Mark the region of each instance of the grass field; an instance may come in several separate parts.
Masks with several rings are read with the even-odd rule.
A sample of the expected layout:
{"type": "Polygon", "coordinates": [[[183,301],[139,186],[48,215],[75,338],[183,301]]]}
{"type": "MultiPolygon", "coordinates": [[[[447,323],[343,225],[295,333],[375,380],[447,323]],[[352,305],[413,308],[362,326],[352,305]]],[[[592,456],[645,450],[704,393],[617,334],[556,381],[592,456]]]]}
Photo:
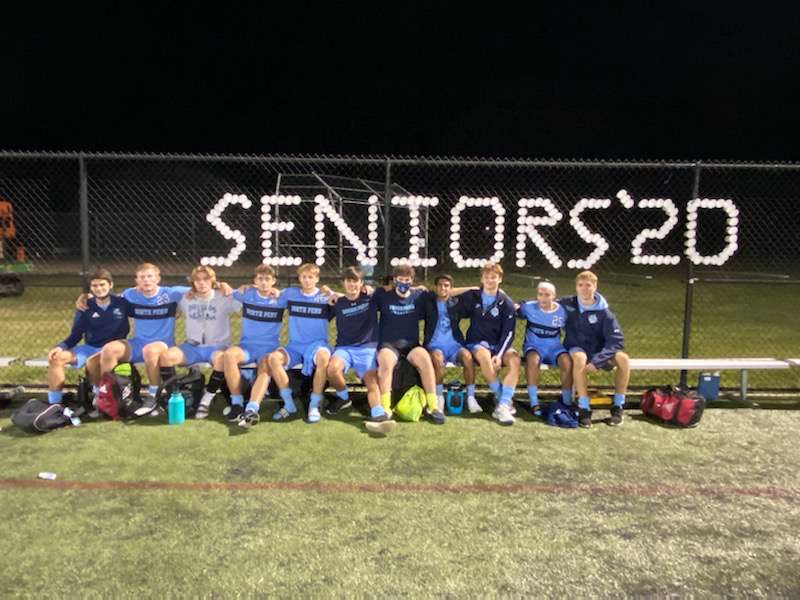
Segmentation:
{"type": "MultiPolygon", "coordinates": [[[[758,286],[739,284],[697,286],[690,351],[692,357],[735,357],[754,356],[795,357],[800,355],[800,312],[796,310],[795,286],[758,286]]],[[[626,336],[626,348],[632,357],[679,357],[681,352],[684,290],[683,284],[676,277],[634,278],[623,276],[608,276],[601,280],[601,289],[619,318],[626,336]]],[[[75,298],[80,291],[78,287],[42,287],[46,279],[33,280],[22,297],[0,299],[0,322],[4,323],[5,336],[0,336],[0,356],[43,357],[49,348],[67,335],[71,321],[75,298]]],[[[770,388],[800,388],[800,370],[752,372],[750,378],[751,386],[770,388]]],[[[44,383],[46,371],[16,365],[0,370],[0,383],[44,383]]],[[[535,295],[533,279],[508,273],[503,287],[514,299],[529,299],[535,295]]],[[[677,383],[678,373],[652,372],[635,372],[632,381],[634,385],[677,383]]],[[[573,288],[572,278],[553,277],[560,292],[566,293],[573,288]]],[[[737,386],[738,373],[723,373],[723,386],[737,386]]],[[[557,373],[543,373],[543,385],[557,385],[557,373]]],[[[515,346],[519,348],[523,337],[524,325],[519,321],[515,346]]],[[[608,384],[612,381],[606,374],[594,378],[598,384],[608,384]]],[[[239,329],[239,320],[236,316],[232,322],[236,339],[239,329]]],[[[182,323],[178,319],[178,340],[182,339],[182,323]]],[[[459,284],[472,284],[474,280],[462,279],[459,284]]],[[[696,381],[697,373],[691,373],[689,381],[696,381]]],[[[71,372],[69,381],[74,381],[75,374],[71,372]]]]}
{"type": "Polygon", "coordinates": [[[659,426],[630,411],[623,427],[611,428],[598,421],[606,415],[598,410],[592,430],[558,430],[524,416],[511,428],[499,427],[487,417],[451,417],[442,428],[428,423],[400,424],[392,436],[374,439],[363,432],[358,410],[315,425],[262,423],[248,432],[223,422],[216,403],[210,420],[169,427],[162,416],[129,423],[95,422],[41,436],[26,435],[9,423],[9,410],[0,411],[0,499],[7,515],[0,531],[0,588],[5,596],[246,596],[315,597],[344,596],[481,597],[504,596],[711,596],[798,597],[800,590],[800,448],[796,443],[800,411],[709,410],[698,428],[686,431],[659,426]],[[56,482],[36,480],[39,471],[57,472],[56,482]]]}

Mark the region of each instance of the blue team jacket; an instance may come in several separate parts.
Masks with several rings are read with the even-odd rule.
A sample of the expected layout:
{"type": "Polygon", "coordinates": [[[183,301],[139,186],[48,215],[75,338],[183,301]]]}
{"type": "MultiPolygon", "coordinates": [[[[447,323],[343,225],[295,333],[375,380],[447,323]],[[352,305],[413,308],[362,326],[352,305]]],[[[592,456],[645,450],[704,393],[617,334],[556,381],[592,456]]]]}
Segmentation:
{"type": "Polygon", "coordinates": [[[575,347],[579,347],[586,351],[589,361],[597,367],[602,368],[615,353],[624,349],[624,337],[616,316],[609,310],[607,302],[600,294],[596,294],[598,299],[597,308],[580,310],[578,296],[571,296],[558,299],[559,303],[565,308],[567,315],[565,330],[564,347],[568,350],[575,347]]]}
{"type": "Polygon", "coordinates": [[[502,356],[511,347],[514,337],[516,321],[516,313],[513,301],[505,294],[498,291],[494,302],[484,313],[481,297],[481,289],[466,291],[458,298],[464,310],[463,315],[470,319],[470,325],[466,337],[466,345],[471,345],[486,342],[496,347],[498,356],[502,356]]]}
{"type": "Polygon", "coordinates": [[[75,347],[84,337],[86,344],[98,348],[113,340],[125,339],[129,332],[128,310],[129,306],[127,301],[121,296],[113,295],[110,299],[110,305],[104,309],[99,308],[94,298],[88,299],[86,311],[76,310],[70,335],[57,346],[67,349],[75,347]]]}

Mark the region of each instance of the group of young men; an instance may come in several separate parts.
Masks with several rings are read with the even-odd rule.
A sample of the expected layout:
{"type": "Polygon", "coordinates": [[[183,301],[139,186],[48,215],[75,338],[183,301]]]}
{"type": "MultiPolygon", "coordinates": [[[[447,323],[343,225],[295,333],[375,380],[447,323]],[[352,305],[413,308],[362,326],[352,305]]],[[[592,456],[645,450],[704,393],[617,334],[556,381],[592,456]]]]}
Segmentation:
{"type": "Polygon", "coordinates": [[[217,281],[213,269],[202,265],[191,272],[191,286],[161,286],[159,268],[146,262],[136,269],[136,286],[114,296],[111,273],[100,269],[89,277],[91,296],[79,298],[71,334],[49,352],[49,402],[61,402],[65,365],[84,366],[96,394],[99,380],[122,362],[144,363],[149,383],[140,414],[153,412],[159,383],[173,374],[177,365],[209,363],[213,369],[194,416],[205,419],[214,398],[226,383],[231,404],[227,419],[247,428],[259,422],[261,401],[273,379],[284,404],[272,416],[273,421],[288,421],[300,415],[288,371],[297,368],[312,381],[306,420],[310,423],[320,422],[324,391],[329,384],[337,397],[323,408],[332,415],[351,404],[345,377],[351,369],[366,387],[369,409],[368,430],[385,434],[393,429],[392,382],[398,362],[405,361],[415,369],[424,394],[424,412],[436,425],[445,423],[443,376],[448,363],[462,367],[469,413],[483,412],[475,397],[475,374],[479,368],[493,395],[492,417],[504,426],[515,423],[513,397],[524,357],[530,411],[540,416],[538,389],[540,364],[557,365],[561,376],[561,401],[570,406],[577,400],[580,426],[590,427],[592,423],[586,376],[599,369],[616,369],[614,398],[609,425],[620,425],[630,371],[620,328],[604,297],[597,292],[597,277],[587,270],[576,277],[576,295],[556,300],[555,288],[549,281],[538,284],[536,299],[517,304],[499,288],[504,274],[500,265],[491,263],[481,268],[480,287],[455,288],[449,275],[435,277],[435,291],[414,286],[414,268],[407,264],[397,265],[386,285],[374,289],[364,283],[362,273],[355,267],[346,268],[342,276],[342,293],[319,287],[319,267],[309,263],[297,268],[298,286],[276,289],[276,273],[270,265],[257,265],[252,285],[236,289],[217,281]],[[257,365],[248,400],[242,394],[243,365],[257,365]],[[231,344],[230,314],[242,313],[240,343],[231,344]],[[512,347],[517,318],[526,323],[521,355],[512,347]],[[175,345],[175,318],[179,312],[185,318],[186,342],[175,345]],[[336,343],[329,346],[329,320],[336,322],[336,343]],[[280,333],[285,316],[288,328],[288,343],[280,345],[280,333]],[[129,317],[133,319],[133,336],[128,339],[129,317]],[[470,321],[465,335],[461,327],[462,320],[470,321]],[[420,344],[420,321],[424,323],[423,340],[420,344]]]}

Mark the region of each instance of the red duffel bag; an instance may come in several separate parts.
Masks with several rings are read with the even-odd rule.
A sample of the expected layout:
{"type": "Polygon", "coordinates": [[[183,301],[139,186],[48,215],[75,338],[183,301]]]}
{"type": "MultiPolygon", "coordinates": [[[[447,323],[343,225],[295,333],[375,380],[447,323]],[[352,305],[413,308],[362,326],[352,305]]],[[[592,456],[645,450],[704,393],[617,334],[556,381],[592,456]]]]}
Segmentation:
{"type": "Polygon", "coordinates": [[[685,391],[671,385],[659,388],[652,388],[644,393],[640,402],[640,408],[645,415],[666,423],[681,427],[694,427],[698,425],[704,412],[706,401],[704,397],[693,391],[685,391]]]}

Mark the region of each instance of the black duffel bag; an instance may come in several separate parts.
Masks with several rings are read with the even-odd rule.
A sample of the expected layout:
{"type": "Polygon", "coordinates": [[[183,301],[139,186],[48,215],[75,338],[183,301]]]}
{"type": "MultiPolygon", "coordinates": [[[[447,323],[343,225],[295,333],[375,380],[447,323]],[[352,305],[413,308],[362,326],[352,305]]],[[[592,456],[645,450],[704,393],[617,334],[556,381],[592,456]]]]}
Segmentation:
{"type": "Polygon", "coordinates": [[[71,422],[70,418],[64,414],[64,405],[60,404],[50,404],[46,401],[35,399],[30,399],[25,404],[12,414],[11,419],[16,426],[29,433],[45,433],[52,430],[69,425],[71,422]]]}

